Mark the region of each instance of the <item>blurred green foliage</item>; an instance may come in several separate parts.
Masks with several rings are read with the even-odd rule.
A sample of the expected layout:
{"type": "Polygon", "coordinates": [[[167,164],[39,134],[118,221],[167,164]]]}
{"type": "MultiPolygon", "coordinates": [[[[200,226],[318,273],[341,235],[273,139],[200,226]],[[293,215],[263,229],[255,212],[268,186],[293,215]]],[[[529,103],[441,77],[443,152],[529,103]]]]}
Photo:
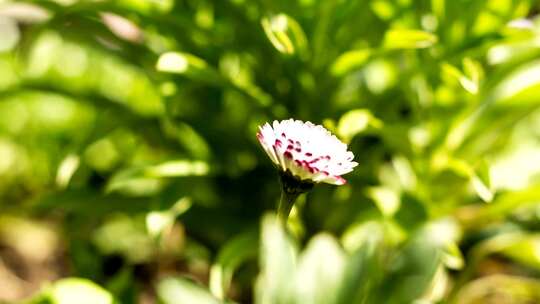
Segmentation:
{"type": "Polygon", "coordinates": [[[539,2],[531,0],[370,0],[319,1],[315,0],[129,0],[107,1],[63,0],[0,0],[0,282],[0,301],[31,303],[174,303],[344,304],[349,303],[539,303],[540,297],[540,47],[539,2]],[[286,231],[272,215],[280,192],[276,172],[255,138],[258,124],[291,117],[322,124],[348,143],[359,165],[343,187],[319,185],[296,205],[286,231]]]}

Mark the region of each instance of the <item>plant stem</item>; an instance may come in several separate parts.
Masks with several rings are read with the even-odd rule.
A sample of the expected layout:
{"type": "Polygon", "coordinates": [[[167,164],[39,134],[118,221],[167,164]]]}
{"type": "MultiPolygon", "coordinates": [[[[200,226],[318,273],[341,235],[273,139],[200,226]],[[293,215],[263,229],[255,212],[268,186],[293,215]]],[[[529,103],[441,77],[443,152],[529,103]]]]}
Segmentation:
{"type": "Polygon", "coordinates": [[[291,210],[296,200],[300,194],[299,192],[288,192],[284,189],[283,190],[282,188],[281,195],[278,207],[278,217],[285,223],[286,223],[291,210]]]}
{"type": "Polygon", "coordinates": [[[281,171],[279,176],[282,188],[280,201],[278,207],[278,217],[285,223],[286,223],[290,212],[296,200],[300,194],[305,193],[312,189],[314,185],[314,183],[310,181],[303,181],[300,179],[295,177],[288,171],[282,172],[281,171]]]}

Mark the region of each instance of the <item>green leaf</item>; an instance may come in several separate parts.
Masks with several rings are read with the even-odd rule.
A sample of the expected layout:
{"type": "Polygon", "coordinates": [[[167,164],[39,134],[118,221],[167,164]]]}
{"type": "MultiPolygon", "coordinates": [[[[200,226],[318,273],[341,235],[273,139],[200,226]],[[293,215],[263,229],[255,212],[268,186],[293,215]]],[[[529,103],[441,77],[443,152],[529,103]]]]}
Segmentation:
{"type": "Polygon", "coordinates": [[[202,160],[208,160],[211,156],[211,150],[205,138],[196,130],[188,124],[181,122],[176,121],[174,122],[168,120],[163,123],[164,132],[170,137],[175,139],[178,143],[182,145],[185,150],[190,154],[192,158],[202,160]]]}
{"type": "Polygon", "coordinates": [[[374,1],[370,1],[370,6],[374,13],[380,18],[384,20],[391,20],[392,17],[394,17],[397,8],[396,8],[395,4],[392,4],[392,1],[384,0],[376,0],[374,1]]]}
{"type": "Polygon", "coordinates": [[[490,203],[493,199],[495,194],[493,189],[491,185],[491,181],[489,167],[485,161],[481,161],[475,168],[470,167],[467,171],[469,176],[470,182],[477,195],[485,202],[490,203]]]}
{"type": "Polygon", "coordinates": [[[460,250],[456,242],[449,242],[447,246],[444,249],[442,257],[442,260],[445,266],[451,269],[459,270],[463,268],[465,261],[463,255],[460,250]]]}
{"type": "Polygon", "coordinates": [[[341,76],[349,72],[362,66],[370,57],[373,52],[369,49],[361,49],[357,50],[354,50],[346,52],[340,55],[333,63],[331,67],[331,73],[336,76],[341,76]]]}
{"type": "Polygon", "coordinates": [[[223,303],[213,296],[203,287],[185,278],[179,277],[170,277],[162,280],[157,284],[157,294],[159,299],[165,304],[195,303],[200,304],[219,304],[223,303]]]}
{"type": "Polygon", "coordinates": [[[465,57],[462,61],[463,66],[465,74],[474,83],[478,86],[484,75],[484,71],[483,71],[481,63],[469,57],[465,57]]]}
{"type": "Polygon", "coordinates": [[[491,202],[495,195],[491,185],[490,177],[489,168],[488,164],[484,161],[480,161],[478,165],[474,167],[467,162],[463,160],[450,157],[445,159],[444,163],[444,167],[448,168],[457,175],[464,178],[468,179],[474,191],[475,191],[479,198],[486,202],[491,202]]]}
{"type": "Polygon", "coordinates": [[[501,251],[502,254],[516,261],[534,268],[540,270],[540,234],[535,234],[533,235],[527,235],[522,237],[518,239],[512,244],[508,246],[501,251]]]}
{"type": "Polygon", "coordinates": [[[394,258],[390,265],[390,271],[387,275],[381,289],[380,300],[385,300],[377,302],[393,304],[396,303],[413,303],[416,299],[421,299],[423,295],[431,289],[433,283],[436,278],[436,274],[441,265],[441,252],[438,236],[431,236],[427,230],[421,230],[413,236],[394,258]]]}
{"type": "Polygon", "coordinates": [[[240,265],[248,260],[256,258],[259,249],[256,245],[258,241],[258,237],[253,230],[239,235],[226,243],[219,251],[216,262],[212,266],[210,272],[210,289],[213,295],[220,299],[224,299],[226,296],[230,286],[233,275],[236,270],[240,265]]]}
{"type": "Polygon", "coordinates": [[[174,177],[201,176],[207,175],[209,171],[209,166],[206,162],[189,160],[171,160],[160,164],[143,167],[130,168],[117,172],[109,181],[106,188],[107,192],[121,191],[122,192],[135,195],[148,195],[160,190],[163,183],[158,179],[174,177]]]}
{"type": "Polygon", "coordinates": [[[157,237],[170,230],[172,227],[176,218],[185,212],[191,207],[192,203],[189,198],[184,197],[178,200],[172,207],[167,210],[161,211],[152,211],[147,214],[145,219],[148,232],[152,237],[157,237]]]}
{"type": "Polygon", "coordinates": [[[303,30],[298,22],[286,14],[281,13],[273,16],[263,18],[261,21],[262,26],[267,37],[274,47],[281,53],[288,55],[297,54],[301,56],[305,56],[307,52],[307,39],[303,30]]]}
{"type": "Polygon", "coordinates": [[[494,190],[492,189],[489,168],[486,162],[482,162],[472,175],[471,180],[472,185],[479,197],[486,202],[491,202],[494,197],[494,190]]]}
{"type": "Polygon", "coordinates": [[[416,197],[409,193],[403,193],[400,198],[401,204],[399,209],[394,216],[395,220],[403,227],[410,231],[418,226],[423,224],[428,218],[428,213],[424,204],[416,197]]]}
{"type": "Polygon", "coordinates": [[[363,109],[358,109],[347,112],[340,119],[338,123],[337,130],[337,134],[346,142],[350,142],[354,136],[364,131],[370,127],[377,129],[381,128],[383,124],[380,120],[375,117],[369,110],[363,109]]]}
{"type": "Polygon", "coordinates": [[[456,299],[455,303],[466,304],[488,303],[494,299],[508,299],[507,303],[517,304],[536,303],[540,303],[540,280],[522,277],[498,274],[482,277],[469,283],[460,289],[456,299]]]}
{"type": "Polygon", "coordinates": [[[172,160],[156,165],[148,167],[144,169],[144,175],[148,177],[153,177],[157,178],[166,177],[172,177],[195,176],[202,176],[208,174],[209,170],[209,165],[205,162],[201,161],[183,160],[172,160]]]}
{"type": "Polygon", "coordinates": [[[195,80],[216,85],[224,85],[229,82],[216,70],[212,67],[204,60],[192,54],[181,52],[167,52],[160,55],[160,56],[156,64],[156,69],[161,72],[185,75],[186,76],[195,80]]]}
{"type": "Polygon", "coordinates": [[[400,209],[401,203],[400,196],[398,192],[388,187],[380,186],[374,187],[369,187],[366,194],[374,201],[377,207],[385,217],[392,217],[400,209]]]}
{"type": "Polygon", "coordinates": [[[66,278],[58,281],[54,283],[50,291],[50,299],[53,304],[71,304],[75,303],[86,304],[113,304],[114,301],[112,295],[106,290],[89,280],[78,278],[66,278]]]}
{"type": "Polygon", "coordinates": [[[79,167],[80,162],[80,158],[78,155],[70,154],[64,158],[58,167],[57,172],[56,179],[56,183],[59,188],[66,188],[68,185],[73,175],[79,167]]]}
{"type": "Polygon", "coordinates": [[[389,29],[385,34],[383,45],[384,48],[391,49],[408,49],[425,48],[430,47],[435,44],[438,40],[437,36],[431,33],[419,30],[405,29],[389,29]]]}
{"type": "Polygon", "coordinates": [[[188,53],[176,52],[168,52],[161,55],[160,56],[156,64],[156,68],[158,71],[172,73],[182,74],[190,72],[190,70],[202,70],[208,67],[207,63],[202,59],[193,55],[188,53]]]}
{"type": "Polygon", "coordinates": [[[340,304],[357,303],[369,303],[369,297],[372,296],[372,291],[376,286],[382,277],[382,266],[380,257],[384,235],[383,226],[376,222],[368,222],[348,231],[343,237],[343,242],[347,249],[353,253],[347,258],[345,265],[345,270],[343,278],[337,294],[338,299],[336,303],[340,304]]]}
{"type": "MultiPolygon", "coordinates": [[[[495,235],[478,243],[471,249],[470,253],[469,264],[470,262],[469,268],[472,269],[481,261],[487,257],[492,254],[500,253],[509,248],[521,242],[526,239],[526,234],[516,229],[513,229],[509,231],[503,231],[499,232],[495,235]]],[[[466,273],[466,275],[470,275],[470,273],[466,273]]]]}
{"type": "Polygon", "coordinates": [[[336,303],[338,295],[337,291],[342,280],[342,277],[345,270],[345,254],[335,239],[331,236],[327,234],[318,234],[311,239],[306,248],[299,258],[299,262],[296,276],[295,299],[295,303],[329,304],[336,303]]]}
{"type": "Polygon", "coordinates": [[[532,104],[536,105],[540,104],[540,98],[538,98],[537,92],[540,85],[540,60],[537,60],[520,67],[505,77],[492,91],[491,100],[496,101],[500,105],[523,104],[532,104]]]}
{"type": "Polygon", "coordinates": [[[260,255],[260,267],[261,271],[257,279],[255,289],[255,302],[261,304],[281,304],[290,303],[294,288],[295,269],[296,269],[297,250],[286,231],[283,224],[274,214],[268,214],[263,217],[262,225],[260,255]]]}
{"type": "Polygon", "coordinates": [[[502,219],[508,216],[518,208],[537,204],[540,199],[540,184],[536,183],[522,190],[509,192],[500,195],[496,197],[492,204],[490,204],[481,209],[476,216],[472,217],[470,224],[473,225],[480,225],[496,220],[502,219]]]}
{"type": "Polygon", "coordinates": [[[123,256],[128,261],[132,263],[139,263],[151,260],[155,252],[154,242],[146,232],[144,219],[141,217],[130,217],[123,214],[115,214],[107,219],[102,225],[93,232],[93,243],[103,254],[117,254],[123,256]]]}
{"type": "MultiPolygon", "coordinates": [[[[456,67],[447,63],[443,63],[441,66],[443,76],[450,80],[456,81],[468,92],[472,94],[477,94],[479,89],[478,79],[472,79],[464,74],[456,67]]],[[[480,76],[475,76],[478,77],[480,76]]]]}

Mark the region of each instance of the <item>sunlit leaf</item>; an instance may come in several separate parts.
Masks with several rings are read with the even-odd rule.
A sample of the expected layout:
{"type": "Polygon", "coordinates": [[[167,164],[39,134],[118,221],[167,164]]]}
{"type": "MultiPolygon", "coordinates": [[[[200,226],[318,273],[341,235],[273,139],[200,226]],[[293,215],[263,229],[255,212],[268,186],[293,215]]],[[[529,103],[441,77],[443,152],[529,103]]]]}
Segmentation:
{"type": "Polygon", "coordinates": [[[68,278],[55,282],[51,288],[50,297],[51,302],[55,304],[69,304],[73,303],[90,304],[113,304],[113,298],[110,293],[90,280],[78,278],[68,278]]]}
{"type": "Polygon", "coordinates": [[[385,187],[371,187],[367,189],[367,195],[372,198],[375,203],[383,215],[390,217],[394,215],[399,209],[401,204],[399,193],[392,189],[385,187]]]}
{"type": "Polygon", "coordinates": [[[199,176],[203,176],[209,174],[209,167],[207,163],[202,161],[182,160],[172,160],[160,164],[143,167],[138,167],[130,168],[117,172],[109,181],[107,187],[107,192],[118,191],[125,191],[140,195],[149,194],[160,188],[162,184],[160,179],[174,177],[199,176]]]}
{"type": "Polygon", "coordinates": [[[525,236],[514,243],[508,246],[501,251],[502,254],[524,264],[532,267],[536,269],[540,269],[540,235],[536,234],[525,236]]]}
{"type": "Polygon", "coordinates": [[[259,249],[257,245],[258,240],[257,236],[254,232],[250,231],[234,238],[221,248],[216,261],[212,266],[210,272],[210,289],[213,295],[220,299],[224,299],[226,296],[229,289],[234,272],[240,265],[250,259],[255,259],[259,249]]]}
{"type": "Polygon", "coordinates": [[[360,67],[368,60],[372,53],[370,49],[360,49],[346,52],[340,55],[333,63],[331,67],[331,72],[333,75],[340,76],[360,67]]]}
{"type": "Polygon", "coordinates": [[[369,110],[362,109],[359,109],[346,112],[340,119],[337,126],[337,133],[344,141],[349,142],[356,135],[364,131],[369,127],[377,129],[382,127],[382,122],[373,115],[369,110]]]}
{"type": "Polygon", "coordinates": [[[182,198],[177,201],[171,208],[164,211],[153,211],[149,212],[146,216],[146,227],[150,235],[154,237],[157,237],[169,231],[172,227],[176,218],[177,217],[187,211],[191,207],[192,203],[188,198],[182,198]]]}
{"type": "Polygon", "coordinates": [[[177,74],[181,74],[199,81],[206,82],[215,85],[222,85],[226,83],[222,75],[221,75],[204,60],[192,54],[181,52],[165,52],[167,53],[161,54],[156,64],[156,69],[161,72],[177,74]]]}
{"type": "Polygon", "coordinates": [[[459,270],[463,268],[465,264],[465,260],[458,246],[455,242],[451,242],[444,249],[442,259],[445,266],[451,269],[454,269],[459,270]]]}
{"type": "Polygon", "coordinates": [[[156,66],[157,70],[164,72],[176,73],[180,74],[185,73],[190,69],[204,69],[208,66],[205,61],[193,55],[187,53],[173,52],[169,52],[161,55],[158,60],[156,66]]]}
{"type": "Polygon", "coordinates": [[[536,184],[532,184],[532,185],[522,190],[505,193],[495,198],[494,202],[481,210],[471,219],[473,221],[469,224],[476,225],[481,224],[506,217],[510,214],[517,208],[536,204],[540,199],[540,185],[536,184]]]}
{"type": "Polygon", "coordinates": [[[441,67],[442,67],[442,71],[444,76],[450,79],[456,80],[466,91],[472,94],[478,94],[478,81],[470,78],[466,76],[457,68],[447,63],[443,63],[441,67]]]}
{"type": "Polygon", "coordinates": [[[490,202],[493,200],[494,194],[490,186],[489,179],[483,178],[482,177],[475,174],[471,178],[471,182],[473,187],[480,198],[486,202],[490,202]]]}
{"type": "Polygon", "coordinates": [[[222,303],[218,299],[213,297],[209,292],[201,286],[185,278],[177,277],[170,277],[162,280],[157,284],[157,293],[160,300],[165,304],[189,303],[212,304],[218,304],[222,303]]]}
{"type": "Polygon", "coordinates": [[[540,61],[533,61],[519,68],[510,74],[495,87],[492,96],[492,98],[499,101],[499,103],[531,103],[538,104],[539,102],[538,96],[535,93],[540,85],[540,61]]]}
{"type": "Polygon", "coordinates": [[[470,173],[470,180],[473,187],[479,197],[486,202],[491,202],[493,199],[495,194],[493,189],[491,183],[490,169],[488,164],[484,161],[474,168],[470,173]]]}
{"type": "Polygon", "coordinates": [[[385,34],[383,45],[383,47],[390,49],[406,49],[425,48],[429,47],[433,45],[438,41],[437,36],[431,33],[419,30],[405,29],[389,29],[385,34]]]}
{"type": "Polygon", "coordinates": [[[205,175],[209,172],[209,168],[206,162],[199,161],[179,160],[165,162],[154,166],[147,167],[144,171],[144,175],[150,177],[169,177],[192,176],[198,176],[205,175]]]}
{"type": "Polygon", "coordinates": [[[530,278],[506,275],[499,274],[487,276],[480,278],[471,282],[462,288],[457,296],[456,303],[469,304],[486,303],[494,299],[507,299],[504,303],[521,304],[540,302],[540,281],[530,278]]]}
{"type": "Polygon", "coordinates": [[[512,140],[508,148],[500,153],[493,162],[491,168],[492,185],[494,189],[511,190],[517,190],[524,189],[535,182],[535,177],[540,170],[540,145],[535,139],[527,140],[522,137],[512,140]]]}
{"type": "Polygon", "coordinates": [[[284,226],[276,216],[268,214],[264,217],[262,224],[260,255],[260,265],[261,271],[257,279],[255,289],[255,294],[256,302],[260,304],[284,304],[289,302],[293,293],[295,271],[297,263],[297,251],[289,236],[285,231],[284,226]]]}
{"type": "Polygon", "coordinates": [[[483,71],[481,63],[469,57],[465,57],[462,61],[465,74],[473,83],[477,84],[477,86],[484,76],[484,71],[483,71]]]}
{"type": "Polygon", "coordinates": [[[80,163],[80,158],[76,155],[70,154],[62,161],[58,168],[56,179],[57,185],[62,188],[67,186],[71,178],[77,169],[80,163]]]}
{"type": "Polygon", "coordinates": [[[377,16],[384,20],[388,20],[392,18],[395,14],[397,8],[395,7],[391,1],[385,0],[375,0],[377,1],[372,1],[370,4],[371,8],[377,16]]]}
{"type": "Polygon", "coordinates": [[[297,53],[301,56],[305,55],[307,50],[307,38],[299,23],[288,15],[282,13],[261,19],[262,26],[267,37],[272,44],[279,52],[287,55],[291,55],[297,53]]]}
{"type": "Polygon", "coordinates": [[[306,250],[299,256],[298,269],[296,275],[296,280],[295,295],[296,303],[302,303],[325,304],[336,303],[338,295],[335,292],[341,283],[343,274],[345,270],[345,255],[337,242],[333,237],[324,234],[320,234],[313,237],[308,244],[306,250]]]}
{"type": "Polygon", "coordinates": [[[363,71],[365,75],[365,79],[367,87],[371,92],[377,95],[381,94],[387,91],[394,86],[395,86],[399,76],[399,72],[395,65],[393,65],[390,61],[382,59],[378,59],[368,63],[363,71]]]}

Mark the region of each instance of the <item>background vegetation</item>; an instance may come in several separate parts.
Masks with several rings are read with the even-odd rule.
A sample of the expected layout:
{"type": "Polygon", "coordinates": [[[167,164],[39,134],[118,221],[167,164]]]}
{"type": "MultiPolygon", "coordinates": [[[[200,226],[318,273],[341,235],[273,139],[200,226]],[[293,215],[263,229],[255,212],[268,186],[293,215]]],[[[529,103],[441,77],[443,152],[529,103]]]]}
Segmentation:
{"type": "Polygon", "coordinates": [[[319,1],[315,0],[121,0],[113,1],[42,0],[0,1],[0,299],[10,303],[221,303],[477,303],[540,303],[540,34],[539,3],[531,0],[372,0],[319,1]],[[258,124],[291,117],[323,124],[349,144],[359,165],[343,187],[319,185],[298,203],[286,233],[272,214],[280,192],[277,174],[255,138],[258,124]]]}

